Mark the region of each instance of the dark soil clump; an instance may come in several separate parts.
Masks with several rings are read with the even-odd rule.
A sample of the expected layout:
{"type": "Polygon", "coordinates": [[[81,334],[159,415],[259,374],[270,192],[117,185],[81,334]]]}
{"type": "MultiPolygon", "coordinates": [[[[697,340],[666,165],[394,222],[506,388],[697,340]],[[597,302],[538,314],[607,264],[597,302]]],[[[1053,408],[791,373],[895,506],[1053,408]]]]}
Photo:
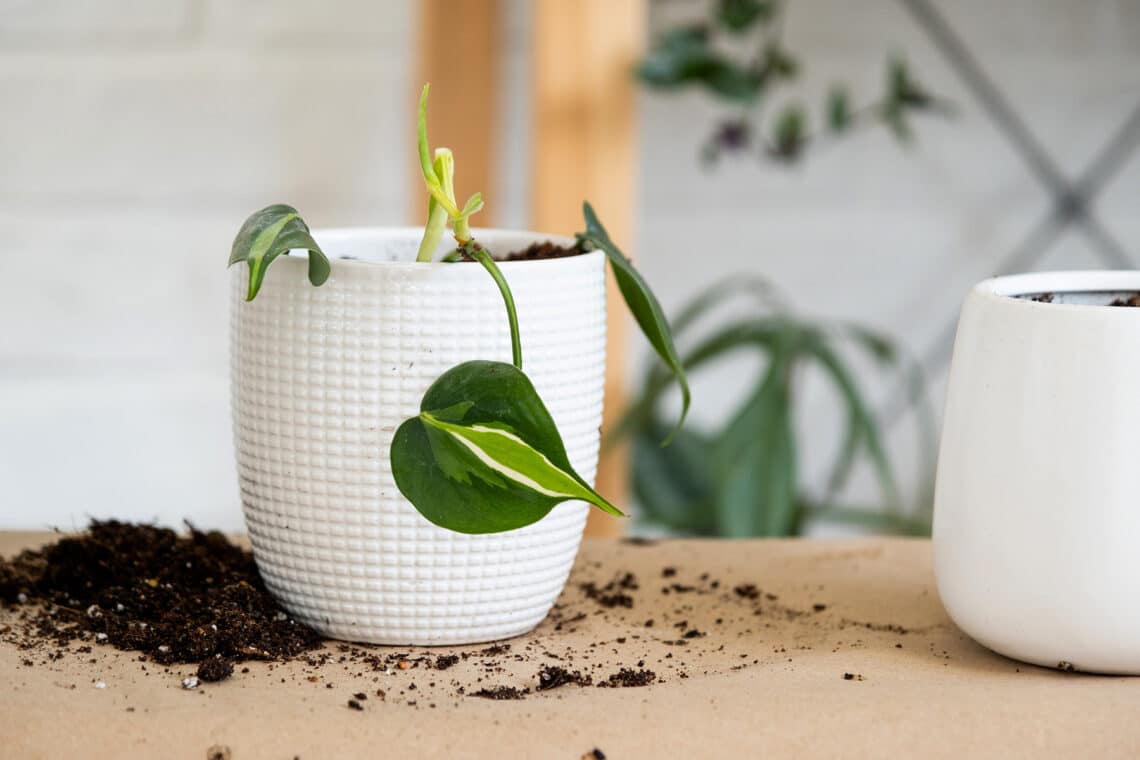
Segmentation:
{"type": "Polygon", "coordinates": [[[529,693],[529,689],[520,689],[508,686],[497,686],[495,687],[485,688],[469,693],[469,696],[477,697],[494,700],[515,700],[524,699],[526,694],[529,693]]]}
{"type": "Polygon", "coordinates": [[[205,660],[200,663],[197,671],[197,675],[200,680],[204,682],[218,682],[228,678],[233,674],[234,668],[233,663],[229,660],[219,657],[215,657],[205,660]]]}
{"type": "Polygon", "coordinates": [[[625,592],[639,589],[639,585],[635,576],[627,572],[600,587],[594,582],[583,583],[578,586],[586,597],[593,600],[603,607],[608,608],[621,607],[631,609],[634,605],[633,597],[625,592]]]}
{"type": "Polygon", "coordinates": [[[1118,298],[1112,301],[1108,306],[1119,307],[1140,307],[1140,292],[1127,298],[1118,298]]]}
{"type": "Polygon", "coordinates": [[[555,666],[547,666],[538,672],[539,683],[535,690],[542,691],[558,688],[570,684],[581,686],[588,686],[592,684],[592,677],[584,676],[578,671],[571,672],[564,668],[555,666]]]}
{"type": "MultiPolygon", "coordinates": [[[[42,609],[32,617],[35,636],[61,644],[78,639],[107,643],[119,649],[141,651],[158,663],[199,662],[208,674],[226,678],[232,671],[232,662],[250,659],[279,660],[321,646],[322,637],[282,612],[262,583],[250,552],[234,545],[221,533],[192,530],[185,536],[154,526],[95,521],[83,534],[67,537],[41,549],[25,551],[8,562],[0,560],[0,597],[6,604],[37,603],[42,609]]],[[[200,675],[201,680],[220,680],[200,675]]]]}
{"type": "Polygon", "coordinates": [[[634,670],[630,668],[623,668],[617,672],[611,675],[604,681],[598,684],[599,687],[640,687],[647,686],[656,680],[656,675],[653,671],[642,669],[638,670],[634,670]]]}
{"type": "Polygon", "coordinates": [[[580,255],[584,252],[577,246],[559,246],[550,241],[546,241],[532,244],[523,250],[509,253],[503,260],[508,261],[523,261],[551,259],[580,255]]]}

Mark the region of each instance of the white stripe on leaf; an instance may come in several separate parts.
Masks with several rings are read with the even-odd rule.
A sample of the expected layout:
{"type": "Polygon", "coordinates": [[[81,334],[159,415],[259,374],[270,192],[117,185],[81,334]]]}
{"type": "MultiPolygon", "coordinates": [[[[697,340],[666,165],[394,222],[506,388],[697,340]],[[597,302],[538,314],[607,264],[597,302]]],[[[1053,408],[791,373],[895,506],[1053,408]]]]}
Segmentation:
{"type": "Polygon", "coordinates": [[[558,467],[546,456],[509,429],[478,424],[464,425],[445,422],[425,412],[420,414],[425,423],[449,435],[471,453],[484,466],[498,475],[539,494],[554,498],[585,500],[612,514],[624,516],[621,511],[571,474],[558,467]]]}

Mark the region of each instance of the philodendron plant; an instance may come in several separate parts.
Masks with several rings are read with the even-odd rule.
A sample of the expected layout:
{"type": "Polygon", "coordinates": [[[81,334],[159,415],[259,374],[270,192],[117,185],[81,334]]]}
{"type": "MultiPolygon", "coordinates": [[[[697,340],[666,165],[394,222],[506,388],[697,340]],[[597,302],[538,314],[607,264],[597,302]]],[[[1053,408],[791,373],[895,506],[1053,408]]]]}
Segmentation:
{"type": "MultiPolygon", "coordinates": [[[[472,535],[517,529],[542,519],[557,503],[580,499],[616,516],[624,514],[573,470],[555,422],[523,369],[523,354],[516,310],[510,287],[490,252],[473,238],[468,220],[484,206],[479,192],[459,206],[454,191],[454,157],[446,147],[430,151],[426,114],[429,87],[425,85],[420,100],[418,122],[418,155],[429,200],[428,218],[416,261],[429,263],[449,227],[456,247],[440,260],[454,266],[463,261],[477,261],[495,281],[504,302],[512,344],[512,363],[487,360],[466,361],[444,372],[426,391],[418,414],[399,425],[390,448],[391,469],[400,491],[426,519],[445,528],[472,535]]],[[[330,278],[330,263],[297,211],[289,205],[273,205],[250,215],[235,238],[229,263],[246,262],[249,278],[247,301],[256,297],[271,261],[294,250],[306,250],[309,256],[308,280],[317,287],[330,278]]],[[[683,399],[682,414],[673,432],[682,424],[689,405],[688,383],[664,313],[645,281],[609,237],[589,203],[584,203],[585,231],[576,236],[580,251],[601,250],[607,257],[622,295],[645,336],[679,383],[683,399]]]]}

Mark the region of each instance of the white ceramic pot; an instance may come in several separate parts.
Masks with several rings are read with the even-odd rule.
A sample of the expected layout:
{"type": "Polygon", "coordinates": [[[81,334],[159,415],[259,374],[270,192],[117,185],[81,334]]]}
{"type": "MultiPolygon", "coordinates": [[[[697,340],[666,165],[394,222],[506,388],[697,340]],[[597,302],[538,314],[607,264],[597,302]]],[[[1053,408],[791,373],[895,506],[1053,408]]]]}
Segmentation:
{"type": "Polygon", "coordinates": [[[934,527],[935,572],[942,602],[959,627],[982,644],[1007,656],[1046,666],[1109,673],[1140,674],[1140,334],[1140,308],[1107,307],[1102,292],[1140,292],[1140,271],[1028,274],[987,280],[969,293],[960,317],[947,399],[935,498],[934,527]],[[1053,293],[1053,303],[1039,303],[1013,295],[1053,293]]]}
{"type": "MultiPolygon", "coordinates": [[[[417,413],[422,394],[443,371],[467,359],[512,360],[506,310],[492,278],[478,263],[428,264],[414,262],[421,229],[345,229],[313,233],[332,262],[331,278],[319,289],[308,284],[304,255],[282,256],[274,262],[255,301],[244,303],[246,268],[234,267],[232,286],[232,397],[237,457],[244,513],[257,564],[268,588],[291,614],[328,637],[375,643],[441,645],[495,640],[525,633],[543,620],[566,582],[579,545],[588,509],[583,502],[565,502],[536,524],[508,533],[474,536],[453,533],[427,522],[399,492],[390,471],[389,446],[398,424],[417,413]]],[[[572,465],[590,483],[596,472],[603,397],[605,346],[604,254],[595,252],[567,258],[500,264],[517,302],[525,368],[559,427],[572,465]]],[[[571,241],[531,233],[477,230],[476,237],[493,251],[504,253],[540,240],[571,241]]]]}

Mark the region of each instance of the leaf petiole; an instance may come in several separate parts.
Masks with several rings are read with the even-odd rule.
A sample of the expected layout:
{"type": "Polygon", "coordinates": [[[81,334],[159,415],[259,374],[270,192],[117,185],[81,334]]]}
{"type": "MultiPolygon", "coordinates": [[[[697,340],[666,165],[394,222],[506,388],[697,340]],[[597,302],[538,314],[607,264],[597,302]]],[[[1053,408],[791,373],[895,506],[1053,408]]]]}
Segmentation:
{"type": "Polygon", "coordinates": [[[477,261],[485,268],[495,281],[500,291],[507,311],[512,347],[512,363],[517,369],[522,370],[522,358],[520,334],[516,307],[509,286],[497,265],[486,249],[472,240],[468,240],[460,244],[459,252],[477,261]]]}

